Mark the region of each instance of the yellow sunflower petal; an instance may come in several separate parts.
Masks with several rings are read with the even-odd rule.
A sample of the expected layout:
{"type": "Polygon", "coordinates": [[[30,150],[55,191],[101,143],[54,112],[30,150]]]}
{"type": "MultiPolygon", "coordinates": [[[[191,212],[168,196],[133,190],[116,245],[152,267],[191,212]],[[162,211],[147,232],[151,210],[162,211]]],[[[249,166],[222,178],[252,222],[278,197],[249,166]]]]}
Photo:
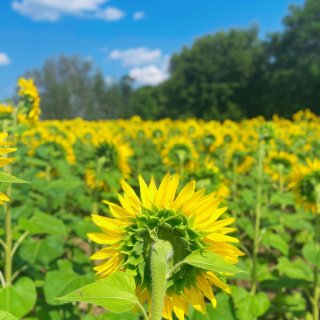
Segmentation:
{"type": "Polygon", "coordinates": [[[99,244],[114,244],[120,241],[123,237],[123,235],[119,233],[107,233],[109,234],[103,233],[88,233],[87,236],[88,236],[90,240],[99,244]]]}

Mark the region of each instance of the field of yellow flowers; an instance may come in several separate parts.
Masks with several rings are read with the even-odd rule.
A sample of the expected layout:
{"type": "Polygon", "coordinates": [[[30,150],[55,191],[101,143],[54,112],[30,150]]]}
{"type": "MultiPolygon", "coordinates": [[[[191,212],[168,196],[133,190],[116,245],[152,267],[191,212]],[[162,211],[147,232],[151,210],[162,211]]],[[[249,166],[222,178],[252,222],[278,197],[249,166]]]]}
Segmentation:
{"type": "Polygon", "coordinates": [[[1,193],[0,236],[0,319],[56,320],[127,319],[161,319],[207,319],[240,320],[269,319],[294,320],[298,319],[319,320],[320,286],[320,118],[308,111],[300,111],[290,120],[274,116],[271,122],[258,118],[236,122],[230,121],[176,120],[144,121],[137,116],[127,120],[86,121],[81,119],[62,121],[40,121],[40,98],[32,80],[20,79],[20,100],[15,105],[8,103],[0,104],[1,133],[0,138],[1,193]],[[170,243],[172,268],[165,282],[161,305],[154,296],[154,273],[160,274],[152,253],[160,239],[157,253],[167,250],[161,243],[170,243]],[[129,278],[111,283],[115,295],[123,293],[123,283],[129,284],[138,302],[124,305],[117,300],[103,301],[95,284],[118,275],[119,271],[129,278]]]}

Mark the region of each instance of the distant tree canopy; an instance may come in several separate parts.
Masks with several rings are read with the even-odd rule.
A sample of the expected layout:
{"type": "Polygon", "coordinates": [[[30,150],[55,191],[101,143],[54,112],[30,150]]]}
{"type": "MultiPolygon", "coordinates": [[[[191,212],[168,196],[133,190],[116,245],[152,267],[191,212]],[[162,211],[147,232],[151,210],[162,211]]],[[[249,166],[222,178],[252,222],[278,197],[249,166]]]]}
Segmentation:
{"type": "Polygon", "coordinates": [[[152,106],[153,116],[157,118],[166,117],[171,117],[175,118],[195,116],[207,119],[237,119],[262,115],[270,118],[275,112],[282,116],[288,117],[301,108],[309,108],[314,112],[320,113],[320,0],[305,0],[304,6],[291,6],[289,15],[284,18],[284,32],[270,34],[265,41],[259,39],[257,27],[252,27],[244,30],[236,29],[205,36],[195,41],[191,48],[183,48],[181,52],[173,55],[170,64],[170,78],[165,82],[154,88],[141,88],[135,91],[132,98],[135,102],[135,110],[142,116],[151,116],[144,113],[147,106],[146,101],[152,106]],[[142,104],[137,105],[136,94],[142,104]]]}
{"type": "Polygon", "coordinates": [[[132,88],[131,79],[126,76],[119,81],[108,84],[105,79],[102,73],[99,69],[94,69],[92,62],[88,60],[84,60],[77,56],[68,57],[62,56],[60,57],[47,60],[41,69],[26,72],[25,76],[33,78],[39,88],[42,100],[42,119],[67,119],[77,117],[77,116],[92,120],[102,118],[117,118],[127,116],[129,100],[132,88]]]}
{"type": "Polygon", "coordinates": [[[173,55],[170,66],[171,77],[163,86],[163,92],[168,98],[164,110],[165,116],[179,117],[182,115],[209,119],[212,118],[222,118],[227,117],[240,118],[243,114],[250,97],[246,95],[250,92],[249,83],[255,70],[255,65],[261,50],[261,44],[257,36],[257,28],[251,28],[247,30],[232,30],[228,32],[221,32],[198,39],[191,48],[184,48],[180,54],[173,55]]]}
{"type": "Polygon", "coordinates": [[[272,33],[264,40],[259,39],[257,26],[244,29],[235,29],[220,32],[197,39],[191,47],[186,47],[171,57],[168,80],[155,87],[148,86],[137,88],[133,85],[133,80],[127,76],[116,82],[107,84],[100,70],[94,68],[92,62],[74,56],[48,60],[41,69],[28,72],[27,75],[34,78],[42,93],[43,118],[69,118],[79,116],[89,119],[127,117],[137,114],[147,119],[156,119],[166,117],[176,118],[197,117],[207,119],[238,119],[260,115],[270,117],[275,113],[288,117],[298,110],[304,108],[310,108],[315,112],[320,112],[320,0],[306,0],[303,6],[291,6],[289,15],[284,18],[284,31],[280,33],[272,33]]]}

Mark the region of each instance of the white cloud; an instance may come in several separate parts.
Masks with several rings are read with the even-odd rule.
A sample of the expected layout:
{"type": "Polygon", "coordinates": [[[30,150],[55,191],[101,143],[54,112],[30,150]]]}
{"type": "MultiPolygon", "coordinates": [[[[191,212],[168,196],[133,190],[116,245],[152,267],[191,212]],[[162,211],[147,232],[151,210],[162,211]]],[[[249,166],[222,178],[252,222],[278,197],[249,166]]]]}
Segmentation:
{"type": "Polygon", "coordinates": [[[102,5],[106,4],[109,0],[14,0],[12,3],[12,8],[21,14],[36,20],[58,21],[63,15],[79,16],[87,18],[101,18],[108,21],[118,20],[124,16],[124,12],[119,9],[112,7],[102,8],[102,5]]]}
{"type": "Polygon", "coordinates": [[[133,68],[129,71],[129,76],[133,78],[139,85],[157,85],[162,82],[168,79],[169,75],[168,68],[169,66],[170,56],[162,56],[161,62],[158,64],[153,64],[141,67],[137,67],[133,68]]]}
{"type": "Polygon", "coordinates": [[[105,79],[105,83],[110,86],[114,84],[116,81],[116,79],[114,77],[110,76],[106,76],[105,79]]]}
{"type": "Polygon", "coordinates": [[[10,57],[9,59],[8,55],[3,52],[0,52],[0,66],[9,65],[11,62],[10,57]]]}
{"type": "Polygon", "coordinates": [[[142,47],[138,47],[140,48],[135,48],[124,50],[113,50],[109,55],[109,59],[113,60],[117,60],[121,61],[124,66],[144,65],[145,64],[154,62],[160,59],[162,55],[162,54],[161,50],[157,49],[152,50],[142,47]]]}
{"type": "Polygon", "coordinates": [[[155,65],[148,65],[150,66],[141,67],[141,68],[137,67],[130,70],[129,75],[140,84],[143,85],[156,85],[162,82],[167,79],[168,75],[166,71],[162,69],[155,65]]]}
{"type": "Polygon", "coordinates": [[[107,8],[97,13],[97,17],[98,17],[104,20],[111,21],[116,21],[121,19],[125,16],[125,12],[117,8],[113,7],[107,7],[107,8]]]}
{"type": "Polygon", "coordinates": [[[137,21],[140,20],[144,19],[145,17],[145,13],[142,11],[136,11],[138,12],[134,12],[133,17],[133,19],[137,21]]]}

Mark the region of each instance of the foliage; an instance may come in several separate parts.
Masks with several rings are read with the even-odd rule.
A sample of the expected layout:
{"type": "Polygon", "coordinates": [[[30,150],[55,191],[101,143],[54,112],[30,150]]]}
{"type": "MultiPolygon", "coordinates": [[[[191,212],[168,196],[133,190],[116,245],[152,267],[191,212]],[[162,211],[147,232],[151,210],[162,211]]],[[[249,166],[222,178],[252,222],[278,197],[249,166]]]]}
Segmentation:
{"type": "MultiPolygon", "coordinates": [[[[140,313],[118,315],[114,318],[100,306],[90,306],[84,302],[76,305],[55,299],[75,292],[71,299],[79,301],[78,289],[92,284],[96,277],[93,270],[94,263],[88,258],[99,249],[97,245],[87,240],[86,234],[98,232],[90,218],[90,212],[111,217],[110,209],[101,201],[117,202],[116,193],[120,192],[120,178],[126,178],[137,193],[139,188],[137,176],[141,174],[149,180],[153,175],[158,183],[165,173],[179,171],[184,184],[196,178],[196,189],[204,188],[209,192],[214,191],[229,209],[227,215],[236,218],[235,226],[241,239],[239,248],[247,254],[240,259],[239,268],[245,271],[238,273],[229,281],[232,285],[230,295],[217,288],[214,292],[218,306],[207,306],[207,314],[203,315],[196,310],[190,310],[190,319],[224,318],[233,320],[262,319],[312,319],[313,307],[311,298],[313,294],[315,270],[319,270],[319,248],[316,242],[315,215],[310,213],[296,193],[305,189],[288,189],[293,176],[297,184],[302,178],[292,173],[299,167],[303,175],[313,183],[318,176],[309,174],[320,169],[318,163],[306,160],[319,158],[319,133],[320,119],[309,111],[300,111],[291,121],[276,117],[270,123],[260,118],[238,122],[229,121],[221,122],[190,119],[185,121],[179,120],[143,121],[137,117],[127,120],[116,120],[93,122],[81,120],[39,122],[30,127],[26,126],[17,133],[15,157],[17,161],[12,165],[12,175],[29,183],[15,184],[11,195],[12,237],[15,242],[26,234],[16,251],[13,260],[13,285],[0,289],[0,310],[11,313],[12,317],[34,319],[137,319],[140,313]],[[252,253],[255,237],[256,210],[258,201],[257,191],[261,186],[261,217],[255,268],[256,290],[252,291],[253,258],[252,253]],[[259,166],[259,147],[263,140],[263,164],[259,166]],[[170,155],[172,161],[163,160],[162,154],[170,155]],[[260,167],[263,179],[257,179],[260,167]],[[167,141],[176,141],[178,145],[170,145],[167,141]],[[282,159],[272,160],[275,154],[282,159]],[[288,157],[288,153],[297,157],[288,157]],[[185,161],[190,158],[197,161],[185,161]]],[[[187,257],[184,263],[202,268],[220,268],[221,272],[237,272],[230,265],[212,254],[187,257]]],[[[0,237],[4,239],[4,215],[0,215],[0,237]]],[[[92,302],[91,298],[82,295],[83,301],[92,302]]],[[[4,259],[0,259],[0,270],[4,267],[4,259]]]]}

